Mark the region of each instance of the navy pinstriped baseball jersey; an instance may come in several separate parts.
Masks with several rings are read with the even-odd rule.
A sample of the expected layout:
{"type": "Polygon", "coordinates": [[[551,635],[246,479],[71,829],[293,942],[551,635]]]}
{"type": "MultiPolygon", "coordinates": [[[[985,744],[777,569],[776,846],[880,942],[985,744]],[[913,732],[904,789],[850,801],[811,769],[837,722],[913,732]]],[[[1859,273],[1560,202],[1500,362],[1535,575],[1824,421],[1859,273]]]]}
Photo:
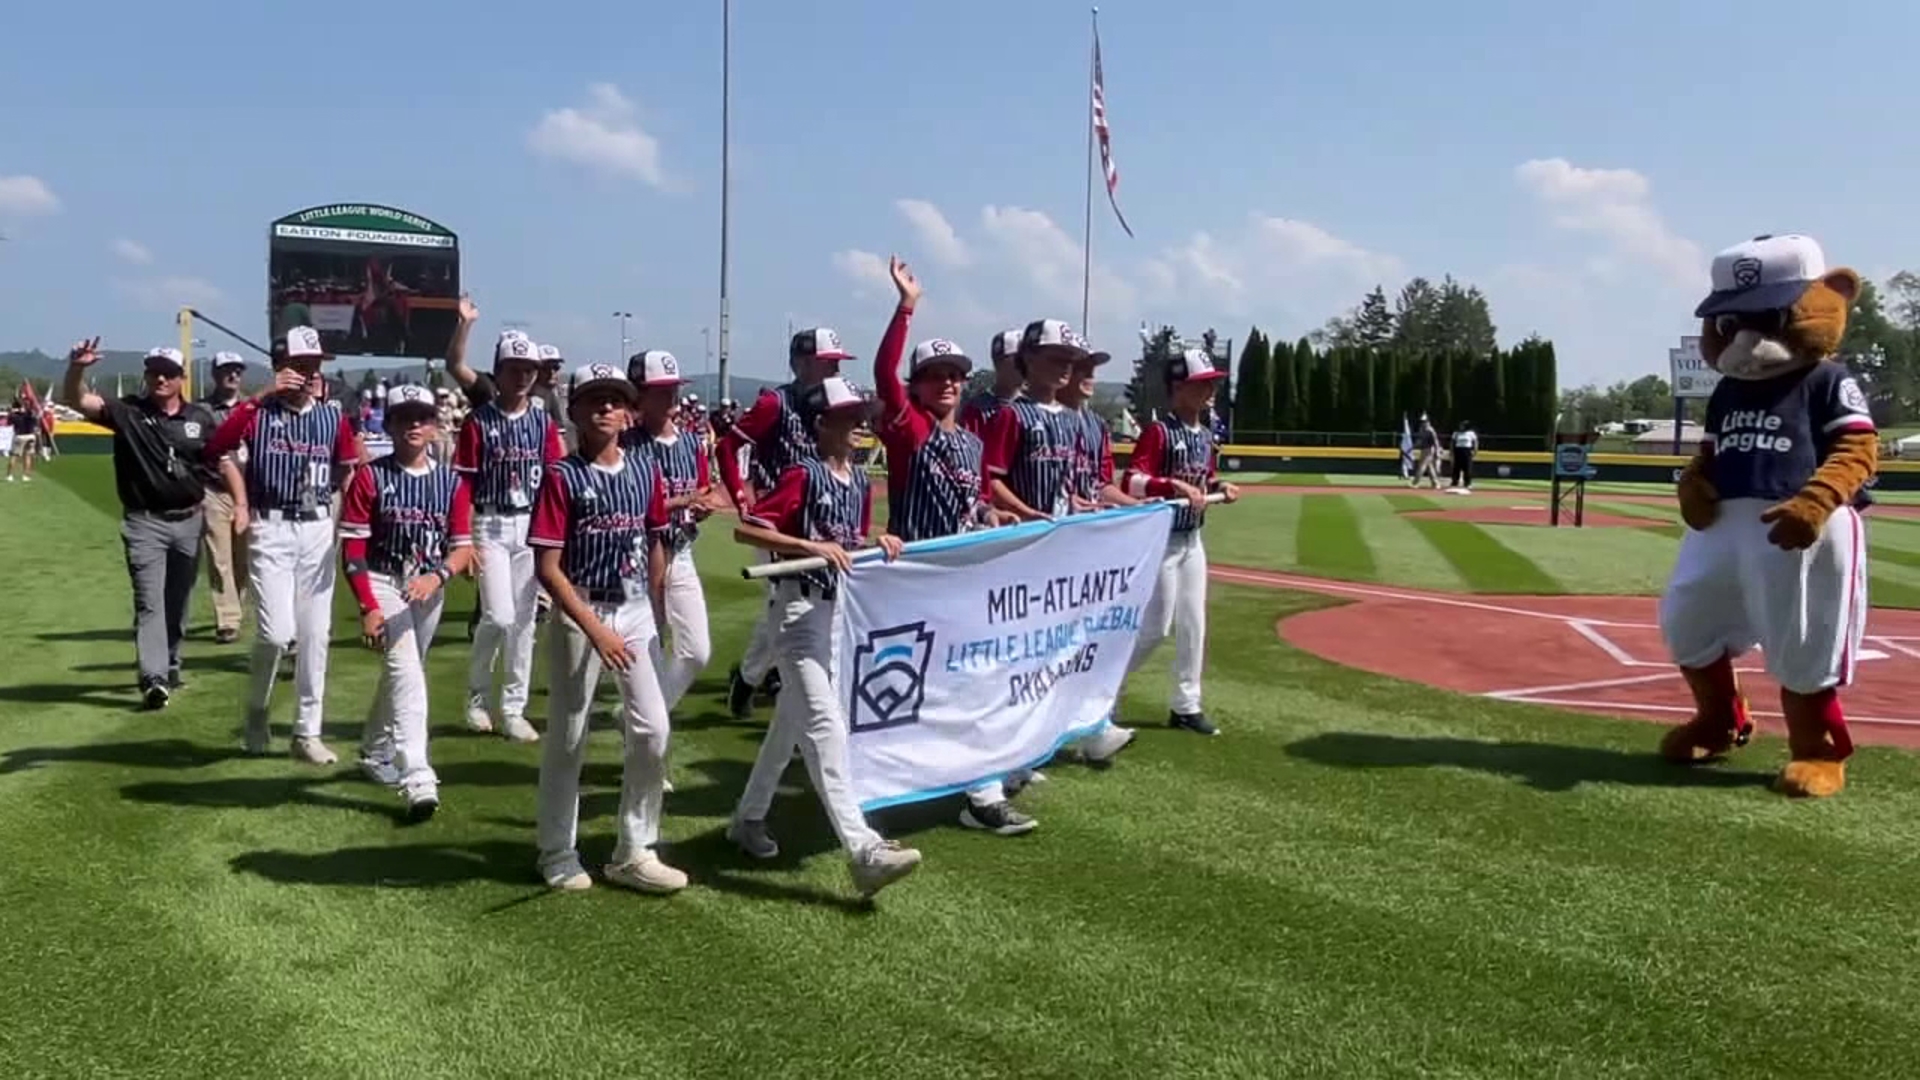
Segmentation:
{"type": "Polygon", "coordinates": [[[249,503],[253,510],[299,511],[328,507],[332,496],[334,467],[343,414],[337,404],[315,401],[303,412],[294,410],[277,397],[259,405],[247,443],[245,477],[249,503]]]}
{"type": "MultiPolygon", "coordinates": [[[[562,485],[566,507],[561,563],[562,572],[584,598],[601,603],[621,603],[628,582],[645,582],[647,574],[647,540],[650,529],[649,518],[663,494],[658,468],[648,456],[624,455],[622,467],[616,470],[599,467],[575,453],[554,464],[547,482],[562,485]]],[[[529,542],[551,547],[537,520],[529,542]]]]}
{"type": "Polygon", "coordinates": [[[973,520],[981,500],[983,443],[978,436],[962,428],[948,430],[937,426],[906,462],[903,485],[890,497],[888,531],[906,543],[960,533],[973,520]]]}
{"type": "Polygon", "coordinates": [[[1084,408],[1068,410],[1075,423],[1075,457],[1070,484],[1071,491],[1082,499],[1095,500],[1106,481],[1112,478],[1102,476],[1102,466],[1109,452],[1109,437],[1105,422],[1091,410],[1084,408]]]}
{"type": "MultiPolygon", "coordinates": [[[[1157,475],[1186,482],[1205,491],[1211,484],[1214,435],[1206,426],[1188,427],[1184,424],[1155,421],[1152,426],[1159,428],[1162,444],[1159,461],[1154,463],[1157,475]]],[[[1176,504],[1171,532],[1191,532],[1202,524],[1200,515],[1185,501],[1176,504]]]]}
{"type": "Polygon", "coordinates": [[[517,416],[510,416],[493,400],[474,408],[462,426],[454,458],[454,469],[470,474],[476,513],[495,513],[530,510],[541,479],[542,470],[553,435],[554,420],[547,410],[529,405],[517,416]]]}
{"type": "MultiPolygon", "coordinates": [[[[835,477],[827,463],[817,458],[794,465],[782,474],[769,495],[755,505],[745,521],[806,540],[837,543],[851,552],[865,545],[870,509],[870,484],[865,470],[852,467],[848,481],[835,477]]],[[[835,573],[829,569],[803,571],[793,576],[830,597],[835,594],[835,573]]]]}
{"type": "Polygon", "coordinates": [[[1002,400],[989,389],[976,395],[962,404],[959,423],[977,434],[984,433],[995,414],[1005,408],[1010,402],[1002,400]]]}
{"type": "MultiPolygon", "coordinates": [[[[437,464],[419,475],[402,468],[392,456],[383,456],[365,467],[373,492],[373,506],[367,533],[367,565],[370,570],[382,574],[415,575],[446,560],[453,539],[452,516],[457,477],[449,468],[437,464]]],[[[343,526],[342,535],[349,535],[349,530],[343,526]]]]}
{"type": "Polygon", "coordinates": [[[771,431],[753,446],[750,463],[757,486],[770,486],[791,466],[819,458],[815,433],[797,406],[802,390],[790,382],[771,391],[779,398],[780,406],[778,417],[771,431]]]}
{"type": "MultiPolygon", "coordinates": [[[[1075,460],[1079,423],[1074,412],[1060,405],[1045,405],[1022,399],[1005,404],[1003,412],[1012,416],[1016,437],[1002,479],[1019,499],[1034,510],[1044,514],[1065,515],[1069,508],[1068,491],[1075,460]]],[[[996,416],[995,425],[1007,422],[996,416]]]]}
{"type": "MultiPolygon", "coordinates": [[[[670,439],[660,439],[640,428],[631,428],[622,437],[623,447],[637,456],[652,460],[658,468],[666,486],[666,498],[679,498],[699,490],[704,472],[705,447],[697,435],[683,428],[670,439]]],[[[671,551],[676,554],[692,545],[697,538],[699,530],[691,510],[682,509],[672,513],[666,539],[671,551]]]]}

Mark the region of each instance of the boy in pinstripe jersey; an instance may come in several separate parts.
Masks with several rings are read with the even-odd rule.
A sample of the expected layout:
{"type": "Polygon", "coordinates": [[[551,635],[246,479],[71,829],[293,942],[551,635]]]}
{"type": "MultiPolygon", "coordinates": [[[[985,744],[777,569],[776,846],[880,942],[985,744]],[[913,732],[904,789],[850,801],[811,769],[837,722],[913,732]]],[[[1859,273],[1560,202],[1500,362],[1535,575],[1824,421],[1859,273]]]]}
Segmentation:
{"type": "MultiPolygon", "coordinates": [[[[776,583],[779,664],[783,671],[783,692],[726,834],[750,856],[762,859],[776,858],[780,851],[764,820],[797,743],[833,827],[849,857],[853,879],[861,895],[867,898],[916,869],[921,854],[884,839],[868,825],[854,796],[849,776],[848,731],[844,705],[832,682],[838,575],[851,567],[850,553],[864,546],[870,529],[871,500],[867,474],[851,463],[854,431],[869,413],[869,402],[836,376],[805,392],[800,405],[815,432],[821,457],[790,466],[736,527],[735,539],[782,557],[824,559],[828,568],[791,574],[776,583]]],[[[875,540],[890,560],[900,554],[901,540],[885,534],[875,540]]]]}
{"type": "Polygon", "coordinates": [[[1142,617],[1128,671],[1135,670],[1171,630],[1175,643],[1169,725],[1204,735],[1219,733],[1202,709],[1201,686],[1206,624],[1207,562],[1200,535],[1208,493],[1218,491],[1230,502],[1238,498],[1236,486],[1220,482],[1215,474],[1214,435],[1206,421],[1219,381],[1227,376],[1203,349],[1188,349],[1170,361],[1165,373],[1174,419],[1153,421],[1141,431],[1124,478],[1128,493],[1141,498],[1186,498],[1190,504],[1177,508],[1154,592],[1142,617]]]}
{"type": "Polygon", "coordinates": [[[322,741],[322,713],[335,580],[333,498],[359,456],[350,426],[338,405],[314,399],[314,388],[323,385],[319,369],[327,357],[316,329],[302,326],[290,329],[274,347],[275,382],[258,397],[238,403],[206,447],[206,458],[220,469],[234,502],[234,528],[252,535],[248,575],[255,606],[257,640],[251,655],[251,686],[245,713],[245,745],[249,753],[265,754],[269,740],[268,707],[281,658],[297,642],[295,677],[298,696],[291,753],[301,762],[325,766],[338,760],[322,741]],[[244,472],[232,452],[245,445],[244,472]]]}
{"type": "Polygon", "coordinates": [[[1105,506],[1128,505],[1138,502],[1117,485],[1111,447],[1111,437],[1107,423],[1088,406],[1096,387],[1096,376],[1099,365],[1105,361],[1105,354],[1095,354],[1074,363],[1072,377],[1058,395],[1078,422],[1075,465],[1070,486],[1073,513],[1095,512],[1105,506]]]}
{"type": "Polygon", "coordinates": [[[471,497],[465,480],[429,455],[438,434],[438,411],[432,394],[424,386],[401,384],[387,392],[385,426],[393,441],[393,451],[356,471],[344,498],[341,519],[342,555],[348,582],[361,608],[363,640],[382,653],[382,671],[361,749],[362,771],[401,792],[409,822],[428,820],[439,807],[438,782],[428,757],[428,692],[424,662],[442,611],[445,585],[471,561],[471,497]]]}
{"type": "MultiPolygon", "coordinates": [[[[789,361],[794,381],[763,392],[753,405],[719,440],[719,466],[728,496],[742,516],[750,514],[756,497],[773,486],[790,466],[817,458],[816,434],[810,422],[802,417],[798,401],[827,378],[837,376],[842,362],[852,358],[833,329],[818,327],[797,332],[791,339],[789,361]],[[740,450],[751,449],[750,477],[741,477],[740,450]]],[[[769,589],[769,601],[753,631],[746,654],[729,675],[729,704],[734,717],[750,716],[752,695],[775,671],[773,589],[769,589]]]]}
{"type": "Polygon", "coordinates": [[[652,659],[666,566],[663,538],[669,524],[665,481],[650,456],[628,455],[620,446],[639,392],[618,368],[590,363],[573,371],[567,406],[577,434],[578,449],[545,472],[528,539],[538,550],[538,572],[558,611],[548,638],[551,715],[540,768],[537,822],[538,868],[549,887],[570,892],[592,886],[576,849],[580,776],[586,749],[589,709],[604,665],[617,671],[621,693],[622,777],[613,860],[603,869],[608,881],[643,892],[670,893],[685,887],[688,876],[663,862],[653,849],[658,840],[670,723],[652,659]]]}
{"type": "MultiPolygon", "coordinates": [[[[1016,515],[992,508],[983,497],[983,445],[979,437],[956,423],[960,396],[972,363],[955,342],[937,338],[921,343],[914,351],[907,383],[902,383],[899,368],[909,324],[923,290],[908,267],[896,255],[889,266],[900,299],[875,358],[875,381],[881,405],[877,436],[888,452],[889,533],[908,543],[1016,522],[1016,515]]],[[[1022,769],[1003,782],[995,779],[971,789],[959,819],[964,826],[1006,836],[1027,834],[1038,825],[1036,820],[1013,807],[1008,797],[1042,774],[1022,769]]]]}
{"type": "Polygon", "coordinates": [[[990,356],[994,372],[994,386],[968,400],[962,408],[959,421],[962,426],[982,437],[994,415],[1021,394],[1024,378],[1017,361],[1022,330],[1010,328],[995,335],[990,346],[990,356]]]}

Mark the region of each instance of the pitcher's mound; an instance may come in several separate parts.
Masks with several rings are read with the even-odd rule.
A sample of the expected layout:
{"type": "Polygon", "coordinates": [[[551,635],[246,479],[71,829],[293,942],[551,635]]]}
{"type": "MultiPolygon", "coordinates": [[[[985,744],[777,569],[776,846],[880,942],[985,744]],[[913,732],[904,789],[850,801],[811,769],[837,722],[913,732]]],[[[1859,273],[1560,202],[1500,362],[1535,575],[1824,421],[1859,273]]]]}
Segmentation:
{"type": "MultiPolygon", "coordinates": [[[[1405,511],[1403,517],[1462,521],[1478,524],[1520,525],[1545,527],[1550,525],[1550,507],[1544,504],[1528,505],[1477,505],[1451,509],[1405,511]]],[[[1599,512],[1590,509],[1583,516],[1584,527],[1616,527],[1639,528],[1658,527],[1667,523],[1655,518],[1642,518],[1599,512]]],[[[1573,523],[1572,507],[1563,507],[1560,527],[1571,527],[1573,523]]]]}

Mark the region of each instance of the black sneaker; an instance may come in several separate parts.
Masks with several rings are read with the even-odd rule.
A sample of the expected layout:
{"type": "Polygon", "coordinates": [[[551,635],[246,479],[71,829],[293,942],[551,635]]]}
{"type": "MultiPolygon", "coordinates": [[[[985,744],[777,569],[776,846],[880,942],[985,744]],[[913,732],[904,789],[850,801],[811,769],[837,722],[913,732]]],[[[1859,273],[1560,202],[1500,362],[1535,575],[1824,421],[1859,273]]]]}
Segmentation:
{"type": "Polygon", "coordinates": [[[769,700],[777,698],[782,688],[782,681],[777,667],[769,669],[761,685],[760,690],[769,700]]]}
{"type": "Polygon", "coordinates": [[[170,698],[170,693],[164,681],[158,678],[150,678],[143,681],[142,696],[144,708],[151,710],[157,710],[165,708],[170,698]]]}
{"type": "Polygon", "coordinates": [[[730,671],[728,689],[728,705],[733,718],[745,720],[751,716],[753,703],[754,687],[745,681],[737,664],[730,671]]]}
{"type": "Polygon", "coordinates": [[[981,807],[969,801],[960,816],[960,823],[968,828],[986,831],[1002,836],[1015,836],[1030,832],[1037,827],[1037,820],[1019,811],[1005,800],[981,807]]]}
{"type": "Polygon", "coordinates": [[[1171,727],[1188,730],[1201,735],[1212,736],[1219,734],[1217,727],[1201,712],[1184,714],[1171,712],[1168,722],[1171,727]]]}

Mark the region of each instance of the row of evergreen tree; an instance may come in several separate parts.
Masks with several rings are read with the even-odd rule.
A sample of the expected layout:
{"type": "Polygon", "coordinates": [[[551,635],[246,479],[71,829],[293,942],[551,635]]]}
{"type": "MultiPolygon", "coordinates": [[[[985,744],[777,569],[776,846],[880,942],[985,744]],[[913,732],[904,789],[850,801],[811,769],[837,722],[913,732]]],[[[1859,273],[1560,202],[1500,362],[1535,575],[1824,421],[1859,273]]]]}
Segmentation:
{"type": "Polygon", "coordinates": [[[1235,440],[1263,442],[1262,433],[1303,432],[1398,432],[1404,416],[1415,423],[1425,413],[1443,433],[1467,422],[1489,437],[1544,437],[1551,431],[1558,397],[1556,361],[1552,343],[1533,336],[1508,350],[1426,349],[1398,346],[1333,345],[1320,350],[1306,337],[1292,345],[1272,342],[1255,327],[1245,339],[1233,381],[1232,426],[1235,440]]]}

